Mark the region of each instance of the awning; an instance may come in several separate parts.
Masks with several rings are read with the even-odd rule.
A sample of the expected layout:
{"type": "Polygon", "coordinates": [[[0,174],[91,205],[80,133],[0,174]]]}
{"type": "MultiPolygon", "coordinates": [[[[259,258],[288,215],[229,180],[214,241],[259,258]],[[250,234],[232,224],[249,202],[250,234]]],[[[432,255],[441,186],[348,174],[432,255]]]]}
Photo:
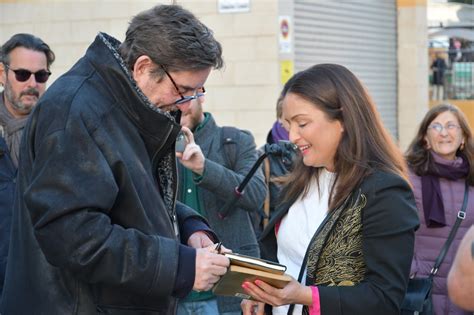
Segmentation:
{"type": "Polygon", "coordinates": [[[467,40],[472,41],[474,41],[474,31],[473,29],[463,28],[446,28],[436,31],[435,31],[429,34],[429,38],[433,38],[437,37],[446,36],[451,38],[453,37],[467,40]]]}

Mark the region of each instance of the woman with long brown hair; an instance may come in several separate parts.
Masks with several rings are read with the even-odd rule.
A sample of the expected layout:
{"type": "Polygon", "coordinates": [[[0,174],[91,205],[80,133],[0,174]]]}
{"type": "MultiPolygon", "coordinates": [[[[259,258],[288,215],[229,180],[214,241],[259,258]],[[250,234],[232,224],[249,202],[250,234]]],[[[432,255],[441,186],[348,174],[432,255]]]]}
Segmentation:
{"type": "Polygon", "coordinates": [[[432,297],[434,314],[466,315],[472,313],[461,309],[451,302],[448,296],[447,279],[449,269],[453,262],[456,251],[463,237],[474,223],[474,144],[470,127],[465,116],[456,106],[449,104],[442,104],[432,108],[428,111],[420,124],[418,131],[409,148],[406,156],[409,167],[409,178],[412,184],[420,219],[420,227],[416,234],[414,256],[410,273],[412,277],[427,277],[430,273],[438,256],[457,220],[459,210],[462,208],[465,192],[468,197],[465,217],[461,222],[444,260],[433,279],[432,297]]]}
{"type": "Polygon", "coordinates": [[[289,125],[290,140],[299,148],[300,155],[292,172],[283,179],[283,200],[261,237],[261,251],[264,258],[277,261],[287,266],[287,272],[295,279],[282,289],[275,288],[261,281],[244,282],[242,286],[251,297],[260,303],[248,300],[241,302],[244,315],[255,311],[262,315],[264,302],[268,312],[275,314],[287,314],[290,308],[293,313],[328,314],[398,314],[406,288],[413,251],[414,232],[418,222],[413,194],[406,178],[406,171],[402,156],[383,125],[374,104],[358,79],[345,67],[333,64],[320,64],[298,73],[288,81],[283,90],[283,117],[289,125]]]}

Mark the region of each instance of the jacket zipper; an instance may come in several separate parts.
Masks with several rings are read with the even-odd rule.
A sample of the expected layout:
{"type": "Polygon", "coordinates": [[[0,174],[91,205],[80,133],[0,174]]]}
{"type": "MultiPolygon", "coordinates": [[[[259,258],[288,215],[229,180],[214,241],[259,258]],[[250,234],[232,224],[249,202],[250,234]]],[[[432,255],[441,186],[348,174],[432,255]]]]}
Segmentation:
{"type": "MultiPolygon", "coordinates": [[[[171,206],[171,212],[168,212],[170,219],[171,220],[173,225],[174,233],[177,239],[179,239],[179,228],[175,211],[175,207],[177,195],[175,192],[174,197],[173,203],[171,206]]],[[[168,141],[164,141],[161,146],[157,149],[153,155],[152,160],[152,168],[154,172],[154,177],[157,184],[157,185],[161,185],[160,184],[157,177],[158,170],[157,159],[156,160],[158,153],[163,147],[166,143],[168,141]]],[[[172,127],[170,127],[166,135],[167,140],[172,131],[172,127]]],[[[173,170],[176,176],[176,165],[174,162],[173,166],[173,170]]],[[[174,191],[176,187],[176,183],[174,183],[173,187],[174,191]]]]}

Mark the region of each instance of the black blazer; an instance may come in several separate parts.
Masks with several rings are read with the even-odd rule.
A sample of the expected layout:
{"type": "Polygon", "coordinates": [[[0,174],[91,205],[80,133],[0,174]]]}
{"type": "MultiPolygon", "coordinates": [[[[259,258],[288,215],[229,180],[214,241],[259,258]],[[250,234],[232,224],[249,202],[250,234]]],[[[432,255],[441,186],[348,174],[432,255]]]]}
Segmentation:
{"type": "MultiPolygon", "coordinates": [[[[394,174],[377,171],[365,179],[359,188],[355,189],[342,206],[330,212],[313,237],[308,247],[307,254],[308,258],[306,284],[318,286],[320,298],[321,314],[341,315],[346,314],[362,314],[366,315],[379,314],[398,314],[406,289],[413,252],[415,231],[419,223],[413,193],[408,183],[402,178],[394,174]]],[[[287,212],[292,202],[281,205],[260,238],[261,253],[263,258],[277,261],[277,252],[275,226],[287,212]]]]}

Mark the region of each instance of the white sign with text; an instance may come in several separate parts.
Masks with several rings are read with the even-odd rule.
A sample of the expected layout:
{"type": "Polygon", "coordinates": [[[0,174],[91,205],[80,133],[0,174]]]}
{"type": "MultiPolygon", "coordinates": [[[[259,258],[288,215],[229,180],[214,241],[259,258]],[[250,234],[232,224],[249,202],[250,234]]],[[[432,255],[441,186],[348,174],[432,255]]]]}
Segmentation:
{"type": "Polygon", "coordinates": [[[219,0],[218,3],[218,12],[221,13],[232,13],[249,12],[250,10],[250,0],[219,0]]]}

